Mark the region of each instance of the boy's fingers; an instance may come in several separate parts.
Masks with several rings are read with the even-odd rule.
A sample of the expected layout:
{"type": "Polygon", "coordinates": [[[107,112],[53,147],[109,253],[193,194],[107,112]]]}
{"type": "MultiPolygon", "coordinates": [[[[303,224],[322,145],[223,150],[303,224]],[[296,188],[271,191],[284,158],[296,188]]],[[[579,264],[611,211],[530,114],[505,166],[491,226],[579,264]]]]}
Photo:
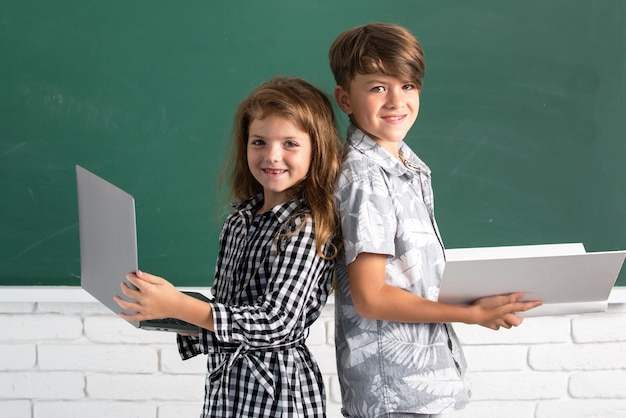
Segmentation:
{"type": "Polygon", "coordinates": [[[516,311],[526,311],[539,306],[542,305],[542,301],[530,301],[528,302],[519,302],[518,305],[520,306],[518,310],[517,308],[516,311]]]}
{"type": "Polygon", "coordinates": [[[523,321],[523,318],[520,317],[515,314],[515,313],[508,314],[505,320],[507,324],[507,328],[516,327],[520,325],[523,321]]]}

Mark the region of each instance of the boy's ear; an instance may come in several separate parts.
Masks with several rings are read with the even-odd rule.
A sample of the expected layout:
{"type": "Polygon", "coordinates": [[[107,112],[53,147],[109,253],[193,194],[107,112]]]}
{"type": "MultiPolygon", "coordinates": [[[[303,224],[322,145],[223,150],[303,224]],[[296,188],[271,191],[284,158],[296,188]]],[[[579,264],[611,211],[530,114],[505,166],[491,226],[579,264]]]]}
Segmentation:
{"type": "Polygon", "coordinates": [[[351,109],[349,93],[341,86],[337,85],[334,90],[335,99],[338,105],[342,110],[342,111],[348,115],[352,115],[352,109],[351,109]]]}

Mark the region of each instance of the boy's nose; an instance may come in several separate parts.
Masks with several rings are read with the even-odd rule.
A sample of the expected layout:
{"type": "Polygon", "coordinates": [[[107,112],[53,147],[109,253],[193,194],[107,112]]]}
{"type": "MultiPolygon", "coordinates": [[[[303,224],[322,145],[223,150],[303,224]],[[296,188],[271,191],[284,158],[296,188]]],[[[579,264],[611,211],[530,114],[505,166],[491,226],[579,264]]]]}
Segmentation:
{"type": "Polygon", "coordinates": [[[402,97],[401,92],[400,92],[395,89],[390,89],[387,95],[387,100],[385,106],[389,109],[393,109],[398,108],[402,106],[402,97]]]}

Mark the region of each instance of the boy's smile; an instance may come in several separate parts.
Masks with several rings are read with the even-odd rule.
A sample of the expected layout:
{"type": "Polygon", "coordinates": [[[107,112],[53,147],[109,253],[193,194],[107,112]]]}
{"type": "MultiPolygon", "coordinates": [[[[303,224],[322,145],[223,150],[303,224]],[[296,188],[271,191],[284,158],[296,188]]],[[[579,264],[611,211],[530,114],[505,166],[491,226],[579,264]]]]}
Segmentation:
{"type": "Polygon", "coordinates": [[[264,192],[263,212],[279,204],[288,201],[291,197],[290,193],[291,189],[306,177],[311,163],[312,153],[312,148],[310,136],[284,117],[271,115],[261,119],[255,119],[251,122],[248,134],[247,157],[249,169],[256,180],[262,185],[264,192]]]}
{"type": "Polygon", "coordinates": [[[398,145],[403,140],[415,121],[419,111],[419,90],[414,84],[378,72],[370,74],[361,74],[357,73],[350,83],[349,92],[339,85],[335,89],[335,97],[342,110],[351,117],[354,124],[374,140],[394,155],[397,155],[398,145]]]}

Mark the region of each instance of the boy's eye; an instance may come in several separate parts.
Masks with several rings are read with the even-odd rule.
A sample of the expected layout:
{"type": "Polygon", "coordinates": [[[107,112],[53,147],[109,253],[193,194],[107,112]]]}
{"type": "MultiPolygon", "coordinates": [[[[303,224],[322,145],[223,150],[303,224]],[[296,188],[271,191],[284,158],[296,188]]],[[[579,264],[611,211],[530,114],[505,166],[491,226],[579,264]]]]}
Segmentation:
{"type": "Polygon", "coordinates": [[[382,86],[376,86],[372,88],[371,91],[376,92],[384,92],[385,90],[386,89],[382,86]]]}
{"type": "Polygon", "coordinates": [[[410,90],[415,89],[415,85],[408,83],[403,86],[403,89],[408,90],[410,90]]]}

